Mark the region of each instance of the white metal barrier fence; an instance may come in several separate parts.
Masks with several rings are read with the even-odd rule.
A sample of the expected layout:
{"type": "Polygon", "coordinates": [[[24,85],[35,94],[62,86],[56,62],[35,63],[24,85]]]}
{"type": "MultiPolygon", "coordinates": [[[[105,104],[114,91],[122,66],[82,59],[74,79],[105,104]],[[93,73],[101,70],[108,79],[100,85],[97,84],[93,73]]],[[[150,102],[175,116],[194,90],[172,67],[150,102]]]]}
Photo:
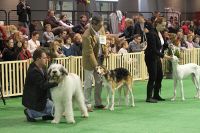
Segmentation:
{"type": "MultiPolygon", "coordinates": [[[[4,95],[4,97],[17,96],[22,95],[23,89],[24,84],[26,76],[26,73],[31,61],[29,60],[25,60],[23,61],[1,62],[0,63],[0,69],[1,77],[0,82],[2,87],[2,91],[4,95]]],[[[143,80],[148,78],[148,75],[144,59],[144,53],[142,52],[137,52],[139,53],[120,54],[112,54],[107,58],[105,60],[104,65],[109,69],[113,69],[119,67],[123,67],[128,69],[131,73],[134,78],[134,80],[143,80]]],[[[75,57],[71,57],[59,58],[55,59],[56,62],[61,64],[64,65],[66,69],[70,72],[72,72],[77,74],[81,77],[82,83],[84,80],[83,76],[84,78],[82,63],[82,57],[75,57]]],[[[182,52],[182,59],[181,64],[185,64],[191,62],[200,65],[200,49],[193,49],[191,50],[186,50],[182,52]]],[[[167,69],[166,61],[164,61],[163,64],[163,71],[166,71],[167,69]]]]}

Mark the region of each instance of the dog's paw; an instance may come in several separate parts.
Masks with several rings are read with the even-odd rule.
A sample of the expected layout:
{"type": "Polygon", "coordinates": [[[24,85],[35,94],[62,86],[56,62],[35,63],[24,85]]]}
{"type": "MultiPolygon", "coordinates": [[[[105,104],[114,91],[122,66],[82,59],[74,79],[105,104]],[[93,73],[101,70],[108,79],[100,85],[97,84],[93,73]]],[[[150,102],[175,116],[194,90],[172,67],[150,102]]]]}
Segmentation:
{"type": "Polygon", "coordinates": [[[67,120],[67,123],[71,124],[75,124],[75,120],[73,119],[69,119],[71,120],[67,120]]]}
{"type": "Polygon", "coordinates": [[[109,111],[110,109],[110,111],[114,111],[114,107],[110,107],[109,111]]]}
{"type": "Polygon", "coordinates": [[[135,104],[132,104],[131,107],[135,107],[135,104]]]}
{"type": "Polygon", "coordinates": [[[185,101],[185,98],[182,98],[182,101],[185,101]]]}
{"type": "Polygon", "coordinates": [[[119,102],[118,101],[117,106],[121,106],[121,102],[119,102]]]}
{"type": "Polygon", "coordinates": [[[200,96],[198,94],[193,97],[195,98],[200,99],[200,96]]]}
{"type": "Polygon", "coordinates": [[[83,118],[88,118],[89,116],[89,114],[87,113],[85,113],[83,114],[82,115],[83,118]]]}
{"type": "Polygon", "coordinates": [[[63,117],[66,117],[66,113],[64,111],[62,114],[63,117]]]}
{"type": "Polygon", "coordinates": [[[109,105],[107,105],[106,104],[105,109],[109,109],[109,105]]]}
{"type": "Polygon", "coordinates": [[[51,121],[52,124],[58,124],[59,122],[54,119],[54,120],[51,121]]]}
{"type": "Polygon", "coordinates": [[[174,97],[170,99],[172,100],[170,101],[175,101],[176,98],[174,97]]]}

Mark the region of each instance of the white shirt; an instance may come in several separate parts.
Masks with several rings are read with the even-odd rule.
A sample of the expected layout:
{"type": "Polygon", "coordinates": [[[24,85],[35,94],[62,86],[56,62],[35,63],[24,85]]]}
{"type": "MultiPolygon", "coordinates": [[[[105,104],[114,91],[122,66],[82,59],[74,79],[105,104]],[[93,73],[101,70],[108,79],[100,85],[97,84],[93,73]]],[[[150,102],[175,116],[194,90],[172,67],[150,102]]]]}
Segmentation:
{"type": "Polygon", "coordinates": [[[102,45],[101,47],[102,43],[101,45],[99,41],[99,36],[100,36],[99,32],[95,31],[93,27],[91,25],[91,28],[95,34],[96,36],[99,47],[98,56],[101,56],[102,54],[102,45]]]}
{"type": "Polygon", "coordinates": [[[127,49],[123,48],[121,48],[118,52],[118,54],[124,54],[128,53],[127,49]]]}
{"type": "Polygon", "coordinates": [[[63,26],[67,28],[71,28],[74,27],[72,24],[68,25],[61,20],[58,22],[63,26]]]}
{"type": "Polygon", "coordinates": [[[161,45],[164,45],[164,40],[161,33],[159,32],[158,31],[158,35],[160,39],[161,43],[161,45]]]}
{"type": "Polygon", "coordinates": [[[34,51],[40,46],[40,42],[37,40],[36,39],[36,44],[31,38],[28,42],[28,47],[27,48],[30,52],[33,57],[33,55],[34,51]]]}

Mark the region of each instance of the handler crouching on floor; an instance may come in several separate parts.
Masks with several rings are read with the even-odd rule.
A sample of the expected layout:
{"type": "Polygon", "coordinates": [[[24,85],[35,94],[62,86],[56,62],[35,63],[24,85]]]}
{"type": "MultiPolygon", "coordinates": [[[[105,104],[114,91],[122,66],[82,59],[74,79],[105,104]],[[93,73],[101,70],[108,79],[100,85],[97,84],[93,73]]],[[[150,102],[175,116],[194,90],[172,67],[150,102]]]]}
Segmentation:
{"type": "Polygon", "coordinates": [[[47,59],[48,59],[46,53],[44,49],[38,48],[40,49],[36,49],[33,55],[33,63],[31,63],[27,72],[24,88],[22,100],[22,104],[27,108],[24,110],[25,116],[26,114],[27,121],[31,122],[35,122],[36,121],[35,117],[36,118],[42,117],[43,120],[52,120],[53,118],[52,114],[53,112],[53,102],[48,99],[50,95],[49,90],[49,89],[58,85],[57,83],[49,83],[47,77],[47,71],[46,67],[47,59]]]}

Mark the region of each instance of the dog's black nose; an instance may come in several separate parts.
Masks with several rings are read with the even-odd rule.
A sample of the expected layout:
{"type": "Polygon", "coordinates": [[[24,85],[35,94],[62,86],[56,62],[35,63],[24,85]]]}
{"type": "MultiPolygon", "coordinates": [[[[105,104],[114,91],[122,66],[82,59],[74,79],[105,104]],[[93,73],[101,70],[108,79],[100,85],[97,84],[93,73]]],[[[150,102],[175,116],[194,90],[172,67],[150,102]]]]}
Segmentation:
{"type": "Polygon", "coordinates": [[[55,74],[57,72],[58,71],[53,71],[51,72],[55,74]]]}

